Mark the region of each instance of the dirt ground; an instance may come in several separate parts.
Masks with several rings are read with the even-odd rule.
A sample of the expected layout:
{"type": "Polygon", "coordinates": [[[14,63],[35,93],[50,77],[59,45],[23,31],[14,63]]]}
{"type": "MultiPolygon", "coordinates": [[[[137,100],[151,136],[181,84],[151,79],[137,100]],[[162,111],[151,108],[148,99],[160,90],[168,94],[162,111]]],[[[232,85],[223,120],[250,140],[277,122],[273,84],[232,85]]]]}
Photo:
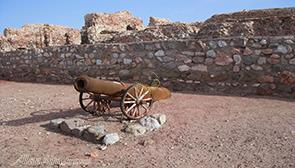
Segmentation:
{"type": "Polygon", "coordinates": [[[163,113],[167,115],[168,121],[160,129],[138,137],[127,135],[121,131],[123,124],[115,120],[105,121],[101,118],[94,118],[81,110],[78,103],[78,94],[70,85],[49,85],[0,81],[0,167],[115,167],[221,167],[228,168],[232,167],[241,168],[247,167],[288,168],[295,167],[295,100],[261,97],[244,97],[220,96],[174,93],[171,99],[156,103],[152,110],[153,113],[163,113]],[[50,130],[46,125],[50,120],[58,118],[72,118],[79,117],[95,122],[103,122],[108,131],[118,132],[121,137],[120,142],[107,148],[103,151],[99,150],[96,144],[50,130]]]}

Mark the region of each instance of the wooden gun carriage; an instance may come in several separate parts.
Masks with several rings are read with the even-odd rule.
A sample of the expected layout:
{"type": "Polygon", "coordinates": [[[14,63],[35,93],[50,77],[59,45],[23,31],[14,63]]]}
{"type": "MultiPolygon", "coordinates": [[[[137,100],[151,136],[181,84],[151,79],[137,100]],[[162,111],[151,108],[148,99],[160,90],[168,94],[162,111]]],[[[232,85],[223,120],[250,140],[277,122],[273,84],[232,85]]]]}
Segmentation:
{"type": "Polygon", "coordinates": [[[167,89],[159,86],[159,82],[155,85],[146,85],[138,83],[132,84],[127,84],[122,82],[114,81],[103,80],[90,77],[85,75],[78,77],[75,81],[74,86],[77,91],[80,92],[79,99],[80,106],[83,110],[92,114],[102,114],[110,111],[112,101],[116,101],[120,102],[120,108],[122,113],[129,119],[139,119],[147,115],[153,103],[160,100],[169,98],[171,96],[171,92],[167,89]]]}

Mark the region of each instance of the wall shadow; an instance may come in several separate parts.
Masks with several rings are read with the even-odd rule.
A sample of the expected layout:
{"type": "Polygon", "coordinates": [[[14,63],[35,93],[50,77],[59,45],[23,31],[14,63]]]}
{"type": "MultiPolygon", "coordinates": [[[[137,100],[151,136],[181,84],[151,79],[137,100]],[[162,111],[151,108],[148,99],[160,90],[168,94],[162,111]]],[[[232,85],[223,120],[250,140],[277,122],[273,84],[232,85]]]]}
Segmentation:
{"type": "Polygon", "coordinates": [[[295,98],[287,98],[279,96],[269,96],[257,95],[249,93],[233,94],[235,93],[223,93],[217,92],[211,93],[207,93],[203,91],[173,91],[173,93],[191,94],[197,95],[212,96],[217,96],[234,97],[240,97],[252,99],[263,99],[274,100],[288,102],[295,102],[295,98]]]}
{"type": "MultiPolygon", "coordinates": [[[[252,93],[247,92],[242,90],[237,90],[229,92],[216,91],[212,92],[208,92],[204,90],[200,89],[195,91],[182,91],[170,88],[169,89],[174,93],[190,94],[199,95],[203,95],[218,96],[237,97],[241,97],[259,99],[265,99],[282,101],[291,102],[295,102],[295,93],[292,93],[292,97],[286,97],[278,95],[259,95],[252,93]]],[[[62,85],[72,86],[72,84],[66,83],[45,82],[36,82],[22,81],[4,80],[0,80],[0,84],[6,84],[10,82],[23,83],[28,83],[49,85],[53,85],[57,86],[62,85]]],[[[128,83],[129,82],[123,81],[124,82],[128,83]]],[[[75,110],[72,111],[75,113],[75,110]]],[[[138,81],[136,82],[140,82],[142,81],[138,81]]]]}

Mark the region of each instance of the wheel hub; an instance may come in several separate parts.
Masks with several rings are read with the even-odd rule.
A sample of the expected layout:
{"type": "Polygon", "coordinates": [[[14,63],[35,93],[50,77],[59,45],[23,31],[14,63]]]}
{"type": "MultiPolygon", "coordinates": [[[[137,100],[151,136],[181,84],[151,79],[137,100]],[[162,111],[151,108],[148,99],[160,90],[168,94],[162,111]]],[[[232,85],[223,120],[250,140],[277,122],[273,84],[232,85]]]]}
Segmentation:
{"type": "Polygon", "coordinates": [[[136,100],[135,103],[136,105],[140,105],[141,101],[140,100],[136,100]]]}

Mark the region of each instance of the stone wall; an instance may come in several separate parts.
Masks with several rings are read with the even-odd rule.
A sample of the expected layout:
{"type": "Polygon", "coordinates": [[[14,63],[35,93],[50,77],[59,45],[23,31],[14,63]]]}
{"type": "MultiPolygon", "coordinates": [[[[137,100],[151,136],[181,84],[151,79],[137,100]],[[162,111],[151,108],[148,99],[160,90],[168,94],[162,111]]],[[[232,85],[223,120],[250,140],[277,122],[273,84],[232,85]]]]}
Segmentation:
{"type": "Polygon", "coordinates": [[[103,79],[128,81],[131,82],[147,82],[153,71],[160,76],[162,84],[174,90],[181,91],[193,91],[211,93],[242,94],[253,94],[281,96],[295,98],[295,37],[291,36],[281,37],[277,36],[275,37],[256,37],[248,38],[242,37],[218,38],[211,40],[205,39],[162,41],[131,43],[96,44],[94,45],[77,45],[54,47],[48,47],[41,49],[35,49],[0,53],[0,78],[8,80],[45,82],[62,83],[72,83],[75,78],[82,74],[87,74],[94,77],[99,77],[103,79]]]}

